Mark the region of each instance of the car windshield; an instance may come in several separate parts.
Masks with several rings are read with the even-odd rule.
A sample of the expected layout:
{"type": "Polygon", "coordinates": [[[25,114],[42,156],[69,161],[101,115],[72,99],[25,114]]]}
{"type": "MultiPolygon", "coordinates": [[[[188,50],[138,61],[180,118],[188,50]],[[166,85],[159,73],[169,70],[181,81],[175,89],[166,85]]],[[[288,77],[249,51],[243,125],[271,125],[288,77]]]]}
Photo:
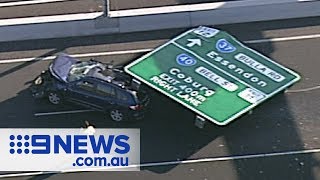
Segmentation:
{"type": "Polygon", "coordinates": [[[83,61],[85,62],[80,62],[76,64],[72,65],[72,66],[69,72],[67,80],[70,82],[78,80],[82,78],[93,68],[97,66],[97,63],[92,61],[83,61]]]}

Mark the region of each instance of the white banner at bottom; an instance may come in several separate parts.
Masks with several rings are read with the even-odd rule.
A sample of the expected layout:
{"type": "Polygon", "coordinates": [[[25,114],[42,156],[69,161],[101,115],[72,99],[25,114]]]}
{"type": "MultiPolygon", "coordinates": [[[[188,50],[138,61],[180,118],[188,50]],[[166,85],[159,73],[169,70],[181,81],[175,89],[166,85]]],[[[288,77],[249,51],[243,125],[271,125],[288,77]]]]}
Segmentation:
{"type": "Polygon", "coordinates": [[[30,129],[4,128],[0,130],[0,154],[1,160],[0,167],[0,171],[79,171],[140,171],[140,129],[95,129],[89,132],[85,129],[30,129]]]}

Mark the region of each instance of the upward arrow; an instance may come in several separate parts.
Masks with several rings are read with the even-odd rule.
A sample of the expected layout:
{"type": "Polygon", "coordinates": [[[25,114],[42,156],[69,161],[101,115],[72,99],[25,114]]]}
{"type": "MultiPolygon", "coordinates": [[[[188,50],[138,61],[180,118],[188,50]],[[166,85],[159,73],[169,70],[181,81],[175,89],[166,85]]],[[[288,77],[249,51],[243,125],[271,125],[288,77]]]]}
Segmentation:
{"type": "Polygon", "coordinates": [[[189,47],[193,47],[195,45],[201,46],[201,40],[199,39],[188,39],[189,43],[186,45],[189,47]]]}

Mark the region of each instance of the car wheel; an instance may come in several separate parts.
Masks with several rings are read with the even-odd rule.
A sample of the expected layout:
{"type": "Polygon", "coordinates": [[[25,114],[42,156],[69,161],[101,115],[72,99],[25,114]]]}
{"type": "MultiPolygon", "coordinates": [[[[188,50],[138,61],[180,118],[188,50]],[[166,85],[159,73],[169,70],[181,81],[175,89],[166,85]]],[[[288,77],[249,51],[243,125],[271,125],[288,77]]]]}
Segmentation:
{"type": "Polygon", "coordinates": [[[119,110],[115,109],[110,111],[110,116],[113,121],[117,121],[118,122],[123,121],[125,117],[124,113],[119,110]]]}
{"type": "Polygon", "coordinates": [[[49,92],[48,94],[48,98],[49,102],[55,105],[56,105],[60,104],[62,100],[60,95],[56,92],[49,92]]]}

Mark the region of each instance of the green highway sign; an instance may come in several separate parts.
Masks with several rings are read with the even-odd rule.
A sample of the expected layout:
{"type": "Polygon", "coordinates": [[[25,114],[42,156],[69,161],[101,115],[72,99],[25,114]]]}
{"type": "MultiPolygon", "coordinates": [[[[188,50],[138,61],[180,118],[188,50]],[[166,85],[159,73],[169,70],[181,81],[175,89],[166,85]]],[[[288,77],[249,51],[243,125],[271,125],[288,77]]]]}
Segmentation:
{"type": "Polygon", "coordinates": [[[131,63],[125,67],[125,71],[136,78],[188,108],[203,117],[219,125],[225,125],[241,115],[247,112],[256,106],[299,80],[300,76],[291,70],[275,62],[256,51],[251,49],[244,45],[226,32],[203,26],[188,31],[180,35],[131,63]]]}

